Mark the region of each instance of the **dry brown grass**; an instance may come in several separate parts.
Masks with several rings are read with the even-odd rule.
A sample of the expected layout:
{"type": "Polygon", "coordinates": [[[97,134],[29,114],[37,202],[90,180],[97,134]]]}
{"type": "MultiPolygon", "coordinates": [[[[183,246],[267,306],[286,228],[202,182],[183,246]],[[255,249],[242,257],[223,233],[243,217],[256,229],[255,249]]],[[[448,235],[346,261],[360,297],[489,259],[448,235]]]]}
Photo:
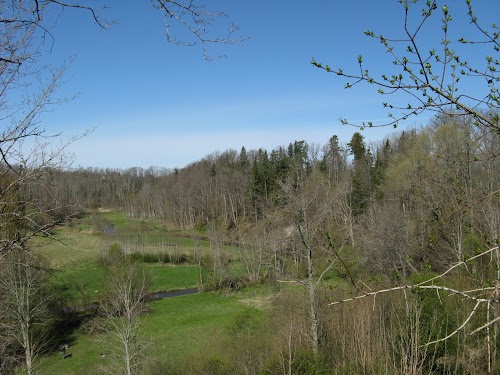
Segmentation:
{"type": "Polygon", "coordinates": [[[272,294],[267,296],[259,296],[248,298],[247,298],[240,300],[242,303],[248,306],[260,309],[266,309],[270,307],[272,303],[273,298],[272,294]]]}

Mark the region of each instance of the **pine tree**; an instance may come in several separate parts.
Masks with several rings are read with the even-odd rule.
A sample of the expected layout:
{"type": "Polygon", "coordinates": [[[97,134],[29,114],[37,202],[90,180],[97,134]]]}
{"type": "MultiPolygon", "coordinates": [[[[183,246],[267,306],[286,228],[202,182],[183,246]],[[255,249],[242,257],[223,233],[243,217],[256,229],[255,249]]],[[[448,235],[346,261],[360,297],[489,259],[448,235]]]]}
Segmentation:
{"type": "Polygon", "coordinates": [[[352,183],[351,203],[354,216],[357,216],[365,212],[369,201],[371,189],[371,169],[369,153],[367,151],[363,136],[359,132],[355,132],[348,145],[350,148],[350,152],[354,157],[352,183]]]}

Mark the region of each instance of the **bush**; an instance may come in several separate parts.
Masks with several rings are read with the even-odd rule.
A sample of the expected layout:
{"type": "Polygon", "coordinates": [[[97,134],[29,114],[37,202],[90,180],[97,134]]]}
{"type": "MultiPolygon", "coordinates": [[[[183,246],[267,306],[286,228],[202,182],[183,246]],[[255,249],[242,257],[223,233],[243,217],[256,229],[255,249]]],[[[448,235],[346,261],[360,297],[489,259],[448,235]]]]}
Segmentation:
{"type": "Polygon", "coordinates": [[[230,374],[229,367],[225,359],[220,356],[213,355],[207,359],[203,365],[202,370],[202,374],[209,375],[215,375],[230,374]]]}
{"type": "MultiPolygon", "coordinates": [[[[315,355],[311,350],[303,349],[297,352],[293,360],[291,372],[294,375],[327,375],[332,374],[332,369],[327,360],[321,355],[315,355]]],[[[276,357],[271,357],[265,367],[265,370],[261,373],[264,375],[274,375],[272,374],[282,373],[283,369],[281,367],[281,360],[276,357]]]]}
{"type": "Polygon", "coordinates": [[[228,330],[231,336],[248,335],[256,331],[259,327],[262,316],[261,311],[254,309],[247,308],[236,315],[233,319],[232,323],[229,325],[228,330]]]}
{"type": "Polygon", "coordinates": [[[135,261],[139,261],[145,263],[179,264],[191,263],[192,259],[189,256],[183,253],[173,253],[163,251],[158,253],[156,252],[135,252],[130,254],[131,259],[135,261]]]}
{"type": "Polygon", "coordinates": [[[155,253],[142,253],[142,259],[141,257],[142,262],[147,263],[158,263],[160,260],[159,254],[155,253]]]}
{"type": "Polygon", "coordinates": [[[146,366],[146,373],[150,375],[182,375],[187,373],[186,369],[180,368],[183,366],[176,364],[165,358],[160,358],[153,361],[146,366]]]}
{"type": "Polygon", "coordinates": [[[112,243],[107,250],[103,252],[99,258],[98,257],[97,263],[99,266],[108,267],[114,265],[118,261],[124,257],[125,255],[119,243],[112,243]]]}

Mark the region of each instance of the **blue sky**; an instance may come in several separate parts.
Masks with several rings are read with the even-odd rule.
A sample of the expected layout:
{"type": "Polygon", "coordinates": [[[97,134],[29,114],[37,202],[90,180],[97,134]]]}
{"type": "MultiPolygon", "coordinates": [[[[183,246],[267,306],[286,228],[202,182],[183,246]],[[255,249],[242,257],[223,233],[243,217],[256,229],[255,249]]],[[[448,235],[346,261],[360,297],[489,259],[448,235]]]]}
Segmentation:
{"type": "MultiPolygon", "coordinates": [[[[383,121],[388,114],[380,105],[383,100],[373,87],[361,86],[346,91],[343,87],[345,80],[310,66],[311,57],[335,67],[356,68],[357,55],[362,54],[374,73],[391,73],[391,63],[379,43],[364,36],[363,31],[369,29],[389,34],[400,32],[403,21],[403,10],[396,0],[328,1],[324,0],[298,1],[237,1],[221,0],[214,3],[217,10],[225,10],[240,27],[241,33],[250,37],[242,46],[220,47],[207,47],[212,54],[225,53],[227,58],[209,62],[204,61],[200,48],[179,47],[166,43],[163,15],[152,8],[149,1],[128,1],[110,0],[104,14],[106,18],[119,20],[108,30],[102,30],[83,12],[67,10],[60,14],[53,30],[54,42],[51,51],[44,54],[43,61],[57,66],[74,57],[74,61],[67,70],[59,95],[63,97],[78,94],[78,98],[55,108],[42,116],[42,125],[49,131],[62,131],[65,136],[75,135],[87,129],[95,129],[92,133],[69,147],[76,157],[73,166],[124,168],[134,166],[182,167],[216,150],[272,148],[297,140],[324,144],[335,133],[343,143],[348,141],[357,128],[340,125],[338,118],[344,117],[354,121],[383,121]]],[[[487,24],[494,22],[491,18],[500,13],[500,2],[479,0],[476,6],[478,16],[487,24]]],[[[389,128],[365,130],[363,134],[367,140],[376,140],[391,132],[389,128]]],[[[457,14],[453,25],[463,31],[468,23],[457,14]]],[[[422,35],[421,43],[429,43],[436,38],[435,30],[422,35]]],[[[428,122],[428,115],[416,120],[410,120],[405,126],[428,122]]],[[[461,1],[453,0],[458,12],[464,8],[461,1]]]]}

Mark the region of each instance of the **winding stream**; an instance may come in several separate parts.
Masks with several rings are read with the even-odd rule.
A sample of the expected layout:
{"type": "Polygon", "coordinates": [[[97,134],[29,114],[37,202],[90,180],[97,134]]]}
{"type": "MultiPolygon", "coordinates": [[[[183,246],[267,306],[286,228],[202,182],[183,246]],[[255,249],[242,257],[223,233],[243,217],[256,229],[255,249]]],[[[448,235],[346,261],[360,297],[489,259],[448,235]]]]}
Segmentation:
{"type": "MultiPolygon", "coordinates": [[[[189,295],[199,293],[199,288],[189,288],[187,289],[176,290],[168,291],[162,291],[154,293],[148,293],[143,300],[148,301],[154,301],[161,300],[167,298],[189,295]]],[[[87,305],[83,305],[64,308],[64,312],[81,312],[89,310],[98,310],[100,303],[96,302],[87,305]]]]}

